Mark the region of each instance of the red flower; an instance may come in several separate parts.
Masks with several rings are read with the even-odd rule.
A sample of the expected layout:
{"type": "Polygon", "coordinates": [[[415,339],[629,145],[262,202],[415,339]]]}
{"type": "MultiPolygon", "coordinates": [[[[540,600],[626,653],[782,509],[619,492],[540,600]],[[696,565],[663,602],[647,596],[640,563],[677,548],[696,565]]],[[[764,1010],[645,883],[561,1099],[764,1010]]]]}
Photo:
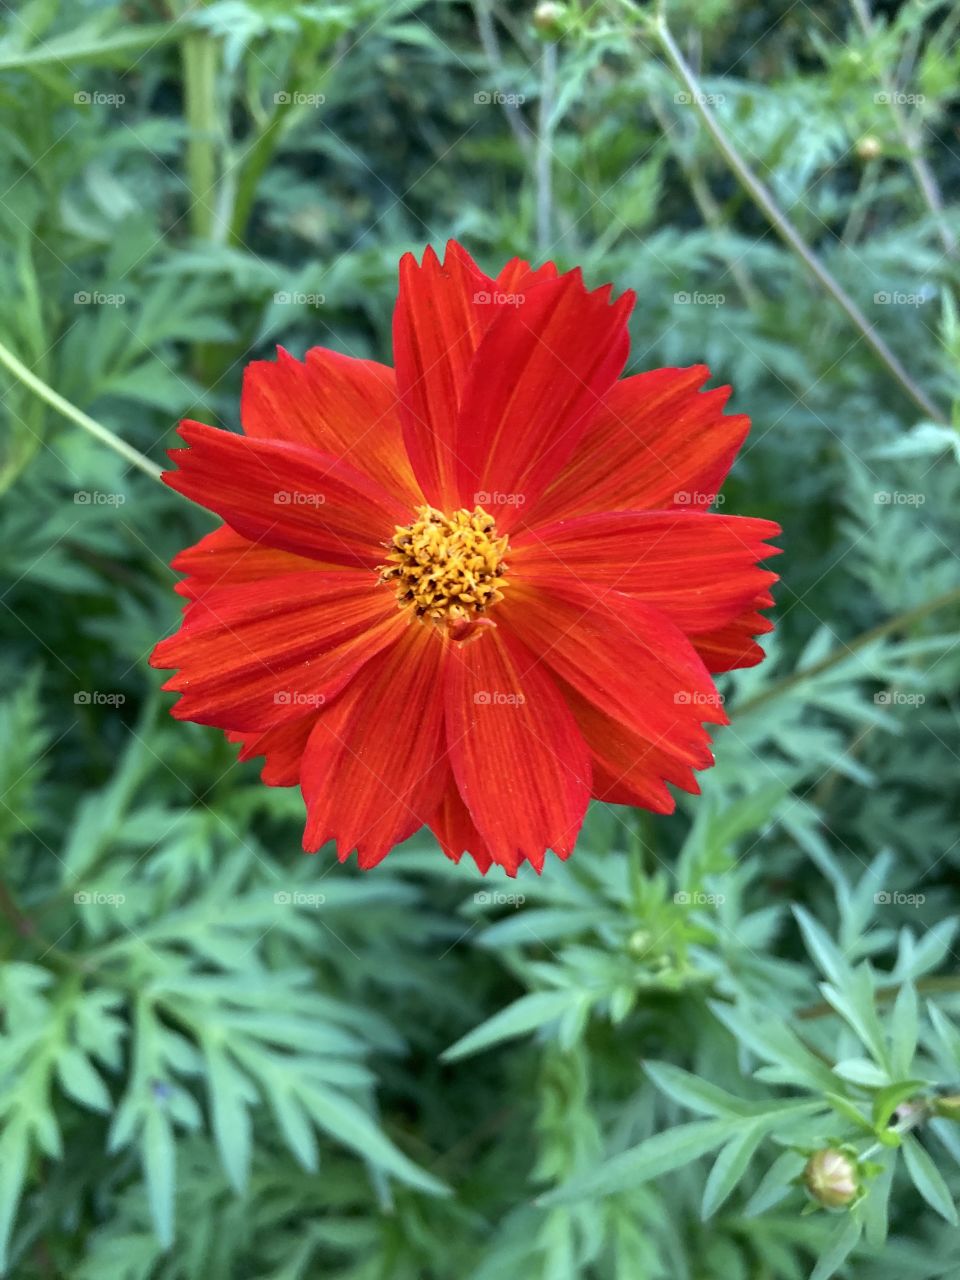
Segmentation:
{"type": "Polygon", "coordinates": [[[547,849],[569,856],[591,797],[669,813],[675,805],[666,783],[696,793],[695,771],[713,763],[705,724],[727,720],[710,675],[763,659],[752,636],[771,629],[761,614],[776,575],[758,568],[775,523],[707,512],[749,428],[746,416],[722,414],[729,389],[703,391],[707,368],[661,369],[618,380],[628,354],[629,293],[612,303],[610,287],[588,292],[579,273],[512,260],[494,281],[454,242],[441,263],[433,252],[403,258],[394,324],[395,369],[315,347],[302,363],[284,353],[246,369],[240,435],[185,421],[167,484],[216,513],[225,523],[173,560],[188,602],[180,632],[158,644],[151,662],[180,671],[164,686],[182,694],[173,715],[220,728],[242,745],[241,758],[263,756],[266,783],[301,786],[307,807],[306,850],[335,839],[341,860],[356,847],[361,867],[370,867],[426,823],[454,861],[468,851],[484,873],[494,861],[512,875],[526,858],[540,872],[547,849]]]}

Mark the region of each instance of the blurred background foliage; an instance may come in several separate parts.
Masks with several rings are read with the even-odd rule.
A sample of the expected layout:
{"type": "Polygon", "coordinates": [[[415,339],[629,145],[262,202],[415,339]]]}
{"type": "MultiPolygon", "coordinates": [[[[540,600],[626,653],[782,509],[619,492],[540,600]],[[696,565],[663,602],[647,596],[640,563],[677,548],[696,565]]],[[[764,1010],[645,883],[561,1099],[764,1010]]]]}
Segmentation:
{"type": "Polygon", "coordinates": [[[960,979],[957,975],[960,527],[958,245],[960,9],[932,0],[886,5],[675,0],[662,15],[624,0],[558,5],[407,0],[283,3],[278,0],[28,0],[0,16],[0,344],[15,359],[0,369],[0,909],[0,1255],[4,1274],[31,1280],[444,1279],[791,1280],[812,1275],[907,1280],[960,1275],[955,1199],[960,1186],[960,979]],[[16,361],[159,464],[181,415],[235,427],[243,363],[281,343],[299,356],[311,344],[390,361],[390,317],[399,254],[455,235],[491,270],[513,254],[583,265],[589,281],[638,289],[631,370],[706,361],[756,425],[725,491],[726,510],[773,517],[784,525],[776,636],[764,665],[723,682],[733,724],[717,735],[718,765],[669,819],[596,806],[572,862],[511,882],[452,865],[421,835],[368,875],[300,852],[301,802],[295,791],[264,788],[216,731],[172,722],[145,655],[179,619],[168,560],[211,522],[60,414],[23,382],[16,361]],[[829,1209],[798,1183],[811,1152],[839,1149],[854,1182],[829,1209]]]}

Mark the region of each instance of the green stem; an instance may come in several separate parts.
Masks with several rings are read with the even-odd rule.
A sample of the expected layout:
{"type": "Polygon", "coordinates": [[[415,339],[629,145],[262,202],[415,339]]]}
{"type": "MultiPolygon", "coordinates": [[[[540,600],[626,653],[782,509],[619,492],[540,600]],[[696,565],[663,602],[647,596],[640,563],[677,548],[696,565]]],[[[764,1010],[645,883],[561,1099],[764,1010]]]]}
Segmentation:
{"type": "MultiPolygon", "coordinates": [[[[674,158],[687,180],[691,193],[705,224],[721,238],[724,227],[722,213],[703,176],[686,157],[681,148],[674,143],[667,117],[654,91],[650,94],[649,104],[662,133],[664,141],[672,152],[674,158]]],[[[725,250],[723,254],[727,263],[727,268],[736,283],[747,306],[756,309],[762,303],[762,297],[754,285],[748,270],[740,261],[741,256],[725,250]]]]}
{"type": "Polygon", "coordinates": [[[7,920],[12,927],[15,935],[28,936],[34,931],[31,922],[20,910],[6,885],[0,880],[0,912],[7,920]]]}
{"type": "Polygon", "coordinates": [[[215,238],[216,221],[215,210],[217,179],[215,141],[217,128],[216,81],[219,51],[216,39],[205,32],[192,32],[183,39],[182,54],[184,78],[185,112],[189,133],[187,148],[186,167],[191,196],[190,225],[193,234],[200,239],[210,240],[215,238]]]}
{"type": "Polygon", "coordinates": [[[32,919],[21,908],[7,885],[0,881],[0,912],[7,920],[11,926],[13,943],[18,939],[29,939],[38,953],[34,959],[38,963],[46,960],[48,964],[62,972],[76,973],[84,972],[82,964],[73,956],[59,948],[55,943],[49,942],[32,919]]]}
{"type": "MultiPolygon", "coordinates": [[[[946,975],[935,975],[919,979],[916,983],[917,992],[922,995],[943,995],[960,993],[960,979],[946,975]]],[[[799,1020],[811,1020],[836,1015],[835,1007],[826,1002],[822,1002],[796,1010],[793,1016],[799,1020]]],[[[901,989],[899,985],[879,987],[875,992],[875,998],[880,1003],[888,1003],[896,999],[901,989]]]]}
{"type": "Polygon", "coordinates": [[[852,201],[850,211],[840,237],[841,243],[848,246],[853,245],[860,237],[875,196],[880,174],[880,166],[878,160],[870,159],[865,165],[861,181],[852,201]]]}
{"type": "MultiPolygon", "coordinates": [[[[505,86],[510,82],[502,59],[499,41],[490,10],[490,0],[475,0],[474,11],[480,41],[497,86],[505,86]]],[[[516,140],[522,154],[528,154],[531,143],[530,131],[524,121],[517,105],[505,95],[503,110],[508,124],[516,140]]]]}
{"type": "Polygon", "coordinates": [[[960,603],[960,588],[955,588],[909,610],[900,613],[887,621],[861,634],[851,641],[813,665],[795,672],[734,709],[736,715],[740,716],[776,698],[789,689],[819,675],[871,643],[891,633],[907,629],[915,622],[954,603],[960,603]]]}
{"type": "Polygon", "coordinates": [[[160,480],[162,471],[160,467],[112,432],[63,398],[46,383],[35,375],[10,351],[0,342],[0,361],[22,383],[63,416],[78,425],[155,480],[160,480]]]}
{"type": "Polygon", "coordinates": [[[279,109],[275,109],[250,149],[242,165],[232,212],[228,235],[229,245],[242,248],[246,231],[255,201],[260,181],[273,156],[282,131],[283,115],[279,109]]]}
{"type": "Polygon", "coordinates": [[[552,42],[546,45],[543,54],[536,152],[537,247],[542,257],[547,254],[551,242],[552,214],[552,148],[554,101],[556,88],[557,58],[557,45],[552,42]]]}
{"type": "MultiPolygon", "coordinates": [[[[926,1100],[922,1099],[913,1103],[913,1109],[905,1118],[888,1130],[888,1133],[894,1133],[901,1137],[908,1134],[928,1119],[930,1115],[930,1106],[926,1100]]],[[[887,1144],[876,1141],[861,1152],[858,1157],[858,1161],[867,1161],[884,1149],[888,1149],[887,1144]]]]}
{"type": "Polygon", "coordinates": [[[897,357],[875,330],[858,306],[807,244],[777,204],[772,195],[748,167],[708,106],[699,82],[675,42],[664,17],[661,13],[651,26],[674,70],[686,86],[702,122],[729,166],[754,202],[766,216],[781,239],[793,250],[824,289],[839,305],[854,327],[906,393],[923,411],[927,418],[946,424],[947,418],[914,381],[897,357]]]}
{"type": "MultiPolygon", "coordinates": [[[[275,103],[274,108],[257,130],[256,136],[234,168],[238,176],[230,214],[226,220],[228,224],[228,243],[234,247],[244,247],[244,238],[257,195],[260,182],[274,156],[285,129],[292,117],[288,108],[275,103]]],[[[320,72],[312,59],[306,65],[302,56],[295,59],[285,78],[289,94],[294,97],[305,88],[308,75],[312,86],[324,85],[329,68],[320,72]]]]}
{"type": "MultiPolygon", "coordinates": [[[[946,221],[943,201],[937,184],[920,147],[917,136],[900,104],[895,80],[885,72],[883,80],[887,100],[910,165],[925,203],[935,223],[939,237],[946,253],[953,254],[957,248],[956,237],[946,221]]],[[[867,39],[876,39],[877,29],[867,0],[851,0],[858,21],[867,39]]]]}

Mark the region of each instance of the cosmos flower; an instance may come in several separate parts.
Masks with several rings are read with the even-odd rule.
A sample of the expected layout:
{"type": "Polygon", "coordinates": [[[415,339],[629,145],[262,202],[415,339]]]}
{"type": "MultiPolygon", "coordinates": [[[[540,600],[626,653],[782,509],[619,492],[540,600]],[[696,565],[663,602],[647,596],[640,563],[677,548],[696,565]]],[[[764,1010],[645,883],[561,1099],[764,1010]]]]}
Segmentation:
{"type": "Polygon", "coordinates": [[[513,260],[492,280],[453,242],[442,263],[433,252],[403,258],[394,321],[394,368],[314,347],[302,363],[285,353],[246,368],[241,435],[186,421],[165,482],[225,522],[172,562],[187,577],[177,588],[188,599],[181,629],[154,649],[152,664],[178,671],[164,687],[181,693],[172,715],[219,728],[249,757],[263,757],[267,784],[301,786],[307,813],[304,847],[311,852],[334,840],[341,860],[357,849],[360,867],[370,867],[425,824],[454,861],[469,852],[483,872],[495,863],[512,876],[525,859],[542,871],[546,850],[569,856],[591,797],[666,813],[676,804],[668,785],[696,793],[695,772],[713,764],[707,726],[727,719],[710,674],[751,665],[764,656],[752,637],[771,628],[762,615],[775,575],[758,567],[777,525],[709,511],[749,426],[747,417],[722,413],[729,389],[705,390],[707,367],[660,369],[623,378],[633,295],[586,289],[579,273],[513,260]]]}

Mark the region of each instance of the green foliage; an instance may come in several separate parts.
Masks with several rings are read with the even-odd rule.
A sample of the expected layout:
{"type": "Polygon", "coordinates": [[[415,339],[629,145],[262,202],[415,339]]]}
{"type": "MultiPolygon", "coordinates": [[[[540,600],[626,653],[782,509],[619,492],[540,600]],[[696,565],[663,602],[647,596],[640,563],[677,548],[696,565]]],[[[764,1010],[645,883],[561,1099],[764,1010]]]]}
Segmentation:
{"type": "Polygon", "coordinates": [[[924,0],[894,6],[667,4],[671,32],[700,77],[705,106],[801,236],[943,414],[923,413],[738,184],[662,50],[647,6],[573,1],[538,29],[530,5],[222,0],[202,6],[30,1],[0,18],[0,342],[49,386],[159,464],[180,416],[235,424],[243,365],[282,344],[299,355],[312,344],[390,360],[390,311],[400,253],[456,234],[491,269],[517,252],[639,289],[631,370],[706,360],[755,428],[724,492],[725,510],[774,517],[785,527],[774,636],[764,665],[721,680],[732,724],[716,734],[717,765],[668,819],[595,805],[572,861],[509,882],[449,864],[423,834],[370,874],[299,853],[302,805],[294,790],[266,789],[217,732],[172,722],[145,656],[179,618],[169,559],[211,525],[0,368],[0,1271],[19,1280],[288,1280],[317,1275],[345,1280],[714,1280],[928,1280],[960,1274],[960,986],[956,977],[960,482],[956,136],[958,10],[924,0]],[[803,1182],[811,1153],[837,1148],[857,1166],[858,1187],[842,1208],[817,1203],[803,1182]]]}

